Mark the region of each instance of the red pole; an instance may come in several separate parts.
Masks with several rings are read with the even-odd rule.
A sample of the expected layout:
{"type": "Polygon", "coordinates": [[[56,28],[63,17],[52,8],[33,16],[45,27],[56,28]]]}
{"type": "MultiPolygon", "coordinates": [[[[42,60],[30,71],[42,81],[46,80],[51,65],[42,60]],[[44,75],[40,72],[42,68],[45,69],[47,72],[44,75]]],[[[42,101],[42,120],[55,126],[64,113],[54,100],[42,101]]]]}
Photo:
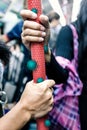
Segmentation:
{"type": "MultiPolygon", "coordinates": [[[[46,79],[45,67],[45,63],[44,50],[44,44],[42,43],[35,43],[31,44],[31,54],[32,60],[36,62],[37,66],[36,69],[33,70],[33,76],[34,82],[41,82],[45,79],[46,79]]],[[[33,12],[37,13],[38,18],[42,12],[41,7],[41,0],[28,0],[28,9],[33,11],[33,12]]],[[[48,130],[49,129],[46,125],[45,127],[45,122],[47,118],[47,116],[44,117],[39,119],[37,119],[37,129],[40,130],[48,130]]],[[[39,22],[37,17],[36,22],[39,22]]]]}

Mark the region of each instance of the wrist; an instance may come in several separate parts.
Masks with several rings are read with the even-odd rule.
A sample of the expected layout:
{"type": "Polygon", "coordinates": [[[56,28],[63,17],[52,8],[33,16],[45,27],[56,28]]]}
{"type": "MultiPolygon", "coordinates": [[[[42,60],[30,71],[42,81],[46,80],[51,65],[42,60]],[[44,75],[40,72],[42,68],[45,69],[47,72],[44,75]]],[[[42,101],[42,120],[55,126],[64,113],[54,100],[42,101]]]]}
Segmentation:
{"type": "Polygon", "coordinates": [[[31,118],[32,115],[30,111],[27,107],[26,105],[19,101],[17,104],[19,108],[21,113],[22,113],[22,117],[24,118],[25,122],[28,122],[31,118]]]}
{"type": "Polygon", "coordinates": [[[0,128],[0,130],[2,129],[5,130],[5,129],[8,130],[19,130],[20,129],[30,120],[31,116],[29,112],[24,108],[23,104],[19,101],[7,114],[0,119],[0,125],[1,123],[0,128]],[[3,123],[4,120],[4,125],[3,123]]]}

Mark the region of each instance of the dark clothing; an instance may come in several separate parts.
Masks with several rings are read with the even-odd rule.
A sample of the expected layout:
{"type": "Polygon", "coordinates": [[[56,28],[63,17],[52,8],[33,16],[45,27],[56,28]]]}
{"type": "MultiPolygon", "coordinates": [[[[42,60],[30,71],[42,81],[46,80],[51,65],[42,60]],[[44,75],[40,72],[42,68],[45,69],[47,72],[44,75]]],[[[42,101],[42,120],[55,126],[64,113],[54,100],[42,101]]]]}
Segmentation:
{"type": "Polygon", "coordinates": [[[11,40],[17,39],[21,45],[22,46],[22,50],[26,56],[27,57],[31,58],[30,57],[30,55],[29,57],[30,53],[29,50],[25,47],[23,43],[22,44],[21,35],[22,31],[23,21],[21,21],[15,25],[11,31],[10,31],[6,34],[10,41],[11,40]]]}
{"type": "Polygon", "coordinates": [[[86,87],[84,85],[83,90],[81,96],[79,98],[79,104],[80,114],[81,126],[81,130],[87,130],[87,84],[86,87]]]}
{"type": "MultiPolygon", "coordinates": [[[[87,130],[87,75],[86,77],[87,73],[85,69],[85,66],[87,66],[87,60],[86,60],[87,58],[84,57],[87,57],[86,52],[87,52],[85,48],[85,53],[84,51],[83,56],[84,58],[81,59],[79,65],[79,69],[78,69],[80,76],[81,79],[83,83],[83,88],[81,96],[79,98],[79,104],[80,116],[81,126],[81,130],[87,130]]],[[[57,48],[56,55],[65,57],[66,58],[70,60],[74,59],[73,58],[73,45],[72,47],[73,43],[72,45],[73,40],[73,36],[70,28],[68,28],[70,27],[66,25],[66,26],[61,29],[59,36],[57,40],[57,48]]],[[[81,47],[80,44],[79,46],[81,47]]],[[[79,42],[79,39],[78,40],[79,42]]]]}
{"type": "Polygon", "coordinates": [[[49,79],[54,79],[56,83],[56,84],[65,83],[67,81],[68,75],[68,70],[61,67],[58,63],[52,53],[51,55],[51,59],[50,63],[47,63],[46,66],[46,72],[49,79]]]}
{"type": "Polygon", "coordinates": [[[59,35],[57,39],[56,50],[56,54],[57,56],[61,56],[70,60],[72,60],[74,56],[73,53],[73,36],[71,28],[67,25],[63,27],[62,28],[60,31],[59,35]]]}
{"type": "MultiPolygon", "coordinates": [[[[71,28],[67,25],[65,27],[61,27],[63,28],[61,29],[59,34],[58,37],[56,47],[57,45],[56,52],[56,56],[61,56],[65,58],[66,58],[71,61],[72,60],[74,56],[73,49],[73,36],[71,28]]],[[[51,62],[46,65],[46,69],[47,75],[49,79],[53,79],[55,80],[57,84],[66,82],[68,77],[68,70],[61,67],[56,61],[53,55],[51,55],[51,62]]]]}
{"type": "Polygon", "coordinates": [[[21,21],[15,25],[12,30],[7,33],[7,35],[10,40],[17,39],[21,40],[21,36],[20,38],[21,35],[20,35],[22,32],[23,21],[21,21]]]}
{"type": "MultiPolygon", "coordinates": [[[[22,66],[22,68],[20,76],[23,76],[21,75],[26,76],[28,77],[28,81],[30,81],[32,78],[32,73],[27,67],[27,62],[31,59],[31,55],[30,52],[25,46],[22,42],[21,37],[23,22],[24,21],[21,21],[15,25],[12,30],[7,33],[7,38],[8,36],[9,40],[12,40],[17,39],[18,40],[21,47],[21,50],[24,54],[24,59],[21,66],[22,66]]],[[[22,77],[19,79],[22,80],[22,77]]]]}
{"type": "Polygon", "coordinates": [[[4,116],[3,115],[3,111],[1,103],[0,105],[0,117],[4,116]]]}
{"type": "MultiPolygon", "coordinates": [[[[69,104],[68,105],[69,99],[71,99],[70,103],[77,100],[78,95],[76,95],[75,96],[74,94],[76,93],[70,94],[71,93],[72,93],[70,88],[68,92],[67,90],[69,87],[72,88],[68,81],[70,79],[71,79],[70,83],[71,82],[76,81],[74,80],[75,76],[74,74],[73,77],[73,78],[69,75],[69,77],[67,72],[67,74],[67,78],[65,78],[65,81],[61,80],[60,84],[61,83],[65,83],[62,85],[61,84],[56,87],[57,89],[58,87],[58,91],[55,90],[54,94],[55,93],[57,92],[58,93],[53,95],[56,95],[54,99],[55,104],[53,109],[50,114],[51,118],[51,122],[56,125],[54,125],[53,130],[54,128],[55,127],[55,130],[57,130],[56,128],[60,125],[57,123],[61,123],[62,127],[66,127],[65,128],[71,130],[78,129],[76,128],[81,126],[80,125],[79,121],[77,121],[79,118],[77,118],[76,119],[76,122],[75,120],[75,118],[74,119],[74,121],[73,120],[69,121],[70,120],[71,116],[69,115],[74,115],[72,117],[73,117],[77,117],[77,114],[78,116],[79,117],[79,115],[78,110],[76,115],[76,116],[75,116],[73,112],[72,113],[73,109],[78,109],[78,105],[77,106],[77,108],[73,107],[76,106],[75,104],[71,104],[70,107],[67,107],[69,104]],[[64,119],[64,112],[67,113],[64,119]],[[67,102],[67,104],[65,107],[64,104],[66,104],[66,101],[67,102]],[[68,101],[68,103],[67,100],[65,99],[69,98],[68,101]],[[57,127],[54,126],[58,125],[57,127]],[[75,99],[75,100],[72,99],[76,98],[75,99]],[[71,111],[70,109],[68,108],[71,108],[71,111]],[[72,123],[74,122],[75,121],[75,122],[76,123],[72,123]],[[66,85],[69,84],[68,86],[66,85]],[[68,78],[68,80],[66,79],[68,78]],[[70,112],[68,111],[70,110],[70,112]],[[69,97],[68,95],[69,94],[69,97]],[[68,117],[69,116],[69,119],[68,117]]],[[[64,29],[60,31],[59,37],[60,35],[62,35],[62,36],[58,42],[57,43],[58,46],[57,51],[58,52],[57,57],[58,55],[57,59],[58,61],[61,65],[65,64],[65,67],[68,68],[68,66],[67,65],[71,65],[71,67],[74,59],[75,61],[74,63],[78,63],[76,62],[75,57],[77,57],[77,53],[75,53],[76,51],[74,50],[78,50],[78,44],[77,37],[75,37],[75,41],[77,42],[73,42],[73,36],[75,33],[74,33],[73,29],[71,30],[68,26],[66,26],[61,29],[64,29]],[[70,40],[70,43],[69,41],[67,46],[67,43],[68,37],[66,32],[68,31],[69,29],[71,32],[71,36],[69,40],[70,40]],[[68,60],[69,64],[66,65],[66,63],[68,60]],[[60,41],[61,41],[64,43],[62,45],[60,41]],[[72,30],[73,31],[73,35],[72,34],[72,30]],[[65,36],[64,34],[66,34],[66,38],[65,36]],[[72,50],[72,54],[71,52],[70,50],[72,50]],[[62,38],[64,40],[61,40],[61,39],[62,38]],[[71,62],[69,62],[70,59],[71,62]],[[74,58],[73,56],[74,54],[74,58]],[[65,32],[64,30],[65,29],[65,32]],[[60,51],[61,50],[63,51],[60,51]]],[[[59,80],[58,77],[60,76],[60,79],[64,78],[65,73],[60,73],[58,74],[55,70],[53,74],[54,75],[57,77],[57,80],[59,80]],[[64,74],[64,75],[60,75],[62,74],[64,74]]],[[[76,85],[75,86],[75,82],[73,83],[72,83],[75,88],[75,92],[78,90],[76,90],[78,87],[79,86],[79,87],[78,91],[81,88],[80,85],[76,85]]],[[[61,69],[60,67],[59,71],[62,72],[64,72],[61,70],[65,70],[63,68],[61,69]]],[[[64,130],[65,129],[60,127],[59,128],[60,130],[64,130]]],[[[69,67],[69,74],[71,73],[70,68],[69,67]]],[[[52,64],[51,67],[52,69],[49,71],[53,70],[53,68],[52,64]]],[[[76,69],[75,64],[74,64],[73,65],[76,69]]],[[[53,66],[54,65],[55,62],[53,62],[53,66]]],[[[72,91],[74,92],[73,88],[72,91]]],[[[52,58],[51,60],[53,61],[52,58]]],[[[58,66],[57,63],[56,65],[58,66]]],[[[54,67],[55,69],[55,66],[54,67]]],[[[79,80],[79,77],[78,78],[79,80]]]]}

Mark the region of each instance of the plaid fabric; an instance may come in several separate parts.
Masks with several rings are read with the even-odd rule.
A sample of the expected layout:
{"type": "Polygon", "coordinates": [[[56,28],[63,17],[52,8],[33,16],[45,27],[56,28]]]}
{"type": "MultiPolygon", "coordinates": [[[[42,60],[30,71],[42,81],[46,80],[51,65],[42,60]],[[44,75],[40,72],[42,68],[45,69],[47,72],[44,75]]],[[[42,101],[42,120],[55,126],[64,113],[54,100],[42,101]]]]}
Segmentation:
{"type": "Polygon", "coordinates": [[[54,97],[54,107],[51,112],[50,111],[49,118],[51,119],[52,125],[53,123],[55,128],[51,128],[53,129],[51,130],[81,130],[80,123],[79,114],[78,101],[78,97],[81,93],[82,89],[82,82],[81,82],[77,72],[78,62],[78,57],[77,59],[78,51],[78,39],[77,41],[78,37],[76,31],[73,25],[70,25],[71,28],[73,32],[73,36],[74,40],[73,38],[74,52],[74,59],[70,62],[69,60],[59,56],[56,57],[56,59],[63,67],[68,69],[69,71],[69,76],[67,82],[64,84],[57,85],[55,86],[54,97]],[[58,129],[58,124],[62,125],[64,128],[65,129],[59,128],[61,129],[58,129]]]}

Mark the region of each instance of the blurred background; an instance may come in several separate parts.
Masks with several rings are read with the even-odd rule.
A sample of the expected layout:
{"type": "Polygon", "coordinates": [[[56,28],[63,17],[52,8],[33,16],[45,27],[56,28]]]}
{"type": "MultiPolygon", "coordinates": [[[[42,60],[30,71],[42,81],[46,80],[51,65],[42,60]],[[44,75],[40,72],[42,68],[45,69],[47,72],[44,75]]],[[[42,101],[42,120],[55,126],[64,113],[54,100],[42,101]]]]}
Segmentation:
{"type": "MultiPolygon", "coordinates": [[[[71,22],[72,21],[76,19],[79,9],[79,7],[81,0],[42,0],[42,3],[43,13],[47,14],[48,13],[52,10],[56,11],[60,16],[60,21],[62,25],[64,25],[71,22]]],[[[20,11],[23,7],[23,1],[25,0],[0,0],[0,26],[1,28],[2,24],[4,25],[3,29],[4,33],[7,33],[15,24],[21,20],[20,13],[19,13],[20,11]]]]}

